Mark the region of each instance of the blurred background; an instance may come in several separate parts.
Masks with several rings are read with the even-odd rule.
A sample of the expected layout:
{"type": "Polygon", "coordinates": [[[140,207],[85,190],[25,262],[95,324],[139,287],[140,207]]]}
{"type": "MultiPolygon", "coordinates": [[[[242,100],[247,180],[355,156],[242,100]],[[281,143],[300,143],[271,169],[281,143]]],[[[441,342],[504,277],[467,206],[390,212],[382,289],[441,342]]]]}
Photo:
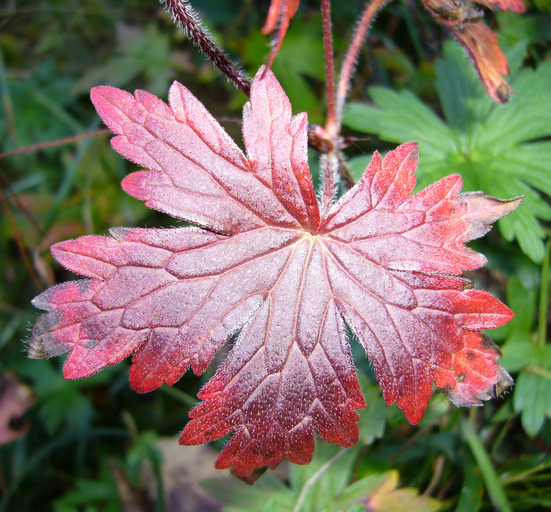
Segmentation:
{"type": "MultiPolygon", "coordinates": [[[[504,350],[503,365],[517,380],[515,388],[482,408],[461,411],[436,392],[420,425],[412,428],[395,406],[385,407],[368,359],[352,342],[368,409],[361,411],[361,442],[348,451],[320,442],[313,463],[304,467],[283,465],[250,487],[213,465],[224,440],[202,447],[178,447],[177,439],[196,400],[195,393],[213,374],[221,358],[200,378],[187,374],[176,384],[142,396],[129,389],[127,361],[81,381],[64,381],[61,370],[64,359],[28,360],[24,344],[39,313],[29,302],[47,287],[75,277],[55,263],[48,250],[53,243],[87,234],[105,234],[111,226],[174,226],[177,221],[148,209],[121,191],[120,180],[135,168],[110,148],[109,137],[89,101],[89,88],[102,83],[130,90],[143,88],[165,99],[170,83],[176,79],[191,89],[240,144],[240,110],[246,99],[195,50],[155,0],[3,0],[0,13],[0,511],[100,512],[317,511],[551,510],[551,350],[549,346],[549,254],[551,175],[551,6],[548,0],[530,0],[526,15],[485,13],[509,60],[515,94],[508,104],[498,108],[487,96],[465,54],[417,2],[402,0],[389,4],[379,16],[360,57],[345,118],[345,134],[352,139],[346,154],[352,175],[358,180],[375,148],[384,151],[410,139],[420,141],[419,188],[454,171],[463,174],[466,190],[480,190],[503,199],[526,194],[525,204],[472,247],[488,255],[489,265],[468,275],[478,288],[486,288],[516,311],[515,320],[487,334],[504,350]]],[[[297,111],[307,111],[311,122],[323,124],[325,112],[323,51],[318,1],[303,0],[273,67],[297,111]]],[[[192,2],[209,29],[226,51],[252,76],[268,56],[271,39],[260,34],[270,2],[249,0],[192,2]]],[[[348,0],[333,3],[337,63],[342,56],[365,3],[348,0]]],[[[310,152],[312,172],[316,174],[318,154],[310,152]]]]}

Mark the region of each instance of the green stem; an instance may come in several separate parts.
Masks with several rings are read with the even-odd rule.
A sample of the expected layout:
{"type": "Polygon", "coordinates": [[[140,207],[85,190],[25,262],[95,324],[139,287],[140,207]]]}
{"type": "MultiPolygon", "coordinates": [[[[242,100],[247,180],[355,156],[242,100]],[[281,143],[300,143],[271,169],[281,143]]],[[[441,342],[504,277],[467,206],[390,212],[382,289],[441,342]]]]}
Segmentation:
{"type": "Polygon", "coordinates": [[[158,389],[160,391],[189,407],[192,408],[196,406],[198,402],[194,397],[177,388],[166,386],[162,386],[158,389]]]}
{"type": "Polygon", "coordinates": [[[541,278],[539,304],[538,335],[538,345],[541,349],[546,345],[547,313],[549,298],[550,265],[551,239],[548,239],[545,248],[545,253],[541,273],[541,278]]]}
{"type": "Polygon", "coordinates": [[[298,498],[295,506],[292,512],[300,512],[305,501],[308,493],[311,488],[315,483],[323,474],[326,471],[339,459],[349,451],[348,449],[342,449],[328,461],[315,473],[308,480],[304,486],[298,498]]]}
{"type": "Polygon", "coordinates": [[[500,481],[497,473],[493,465],[489,455],[474,429],[470,420],[463,419],[461,423],[463,437],[468,445],[474,457],[482,475],[484,482],[490,498],[495,508],[500,512],[513,512],[509,503],[504,489],[500,481]]]}
{"type": "Polygon", "coordinates": [[[529,366],[528,369],[529,372],[539,375],[551,381],[551,372],[543,368],[536,366],[529,366]]]}

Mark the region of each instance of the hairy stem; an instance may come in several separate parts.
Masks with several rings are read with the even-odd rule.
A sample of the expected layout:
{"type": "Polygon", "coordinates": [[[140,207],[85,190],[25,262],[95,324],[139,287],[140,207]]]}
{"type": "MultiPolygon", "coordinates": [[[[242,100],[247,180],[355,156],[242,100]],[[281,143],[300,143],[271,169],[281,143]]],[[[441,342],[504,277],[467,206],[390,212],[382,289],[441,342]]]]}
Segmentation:
{"type": "Polygon", "coordinates": [[[336,102],[336,122],[338,131],[340,131],[342,120],[342,116],[352,74],[354,70],[360,49],[369,29],[370,25],[378,11],[381,9],[388,0],[371,0],[364,11],[357,27],[351,43],[342,65],[337,89],[336,102]]]}
{"type": "Polygon", "coordinates": [[[227,55],[219,48],[210,35],[202,26],[197,14],[195,12],[187,0],[160,0],[165,4],[167,11],[171,14],[173,18],[184,31],[187,36],[203,53],[237,88],[243,92],[246,96],[250,96],[250,81],[239,67],[227,57],[227,55]]]}
{"type": "Polygon", "coordinates": [[[335,107],[334,61],[333,52],[332,27],[330,0],[321,0],[321,8],[323,33],[324,53],[326,79],[327,115],[325,129],[331,137],[336,137],[338,134],[336,130],[335,107]]]}

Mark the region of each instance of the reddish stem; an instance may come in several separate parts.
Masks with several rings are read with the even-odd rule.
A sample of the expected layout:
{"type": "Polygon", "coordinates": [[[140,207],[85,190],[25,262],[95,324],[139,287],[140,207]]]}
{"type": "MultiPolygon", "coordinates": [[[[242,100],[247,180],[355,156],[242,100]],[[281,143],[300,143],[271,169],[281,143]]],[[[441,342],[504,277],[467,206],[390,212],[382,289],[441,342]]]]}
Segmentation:
{"type": "Polygon", "coordinates": [[[231,82],[247,96],[250,96],[250,81],[234,62],[231,61],[212,39],[208,33],[202,26],[197,15],[189,3],[185,0],[161,0],[166,6],[167,10],[184,31],[188,37],[204,54],[231,82]]]}
{"type": "Polygon", "coordinates": [[[0,159],[2,159],[17,155],[25,154],[37,151],[56,147],[68,144],[89,138],[91,138],[106,134],[111,133],[109,129],[100,129],[98,130],[84,133],[56,140],[31,145],[19,148],[6,152],[0,154],[0,159]]]}
{"type": "Polygon", "coordinates": [[[323,34],[326,80],[327,113],[325,129],[331,138],[338,136],[336,129],[335,110],[335,95],[334,64],[331,15],[331,9],[330,0],[321,0],[321,7],[323,34]]]}
{"type": "Polygon", "coordinates": [[[340,131],[344,106],[348,91],[351,77],[355,67],[359,52],[369,29],[370,25],[378,11],[389,0],[372,0],[367,6],[363,13],[355,32],[354,36],[342,65],[337,89],[336,104],[336,123],[338,131],[340,131]]]}
{"type": "Polygon", "coordinates": [[[4,196],[4,192],[0,184],[0,203],[6,214],[8,220],[13,231],[14,238],[24,264],[28,271],[31,278],[35,285],[36,289],[40,292],[43,288],[37,275],[29,258],[15,219],[14,219],[8,204],[4,196]]]}
{"type": "Polygon", "coordinates": [[[16,204],[17,208],[19,208],[27,218],[31,224],[37,234],[42,234],[42,231],[37,221],[33,215],[29,210],[28,206],[24,204],[19,196],[13,189],[8,181],[0,173],[0,189],[5,187],[6,191],[5,194],[10,196],[16,204]]]}
{"type": "Polygon", "coordinates": [[[279,52],[281,48],[284,38],[289,26],[290,20],[286,15],[282,16],[279,26],[278,34],[274,44],[272,47],[266,66],[266,69],[271,69],[275,58],[279,52]]]}

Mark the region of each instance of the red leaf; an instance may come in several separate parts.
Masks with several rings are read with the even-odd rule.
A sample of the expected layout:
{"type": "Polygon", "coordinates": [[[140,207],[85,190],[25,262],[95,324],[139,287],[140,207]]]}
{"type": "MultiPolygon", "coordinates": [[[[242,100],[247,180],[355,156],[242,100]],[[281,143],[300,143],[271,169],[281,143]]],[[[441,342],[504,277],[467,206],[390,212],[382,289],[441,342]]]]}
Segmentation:
{"type": "Polygon", "coordinates": [[[509,75],[509,69],[507,61],[498,44],[497,38],[490,28],[481,21],[475,23],[471,23],[454,27],[450,27],[451,32],[465,49],[471,60],[475,66],[481,82],[490,97],[497,103],[506,103],[513,92],[503,77],[509,75]]]}
{"type": "Polygon", "coordinates": [[[243,109],[246,157],[189,91],[175,82],[169,93],[170,107],[142,90],[133,95],[106,86],[93,89],[92,100],[107,125],[117,134],[112,145],[123,155],[151,170],[133,173],[122,182],[125,190],[149,206],[202,226],[167,229],[113,229],[110,236],[87,236],[53,245],[52,252],[62,265],[90,279],[65,283],[49,289],[34,300],[35,306],[49,311],[37,321],[29,344],[30,357],[43,357],[70,352],[63,369],[67,378],[85,377],[134,353],[130,374],[131,387],[142,392],[176,382],[190,366],[197,375],[205,370],[219,348],[237,333],[237,340],[223,365],[198,395],[204,400],[190,414],[192,420],[182,433],[181,444],[199,444],[236,432],[217,460],[217,467],[228,467],[250,483],[267,467],[276,467],[284,457],[300,465],[311,461],[315,431],[324,439],[348,447],[358,442],[357,409],[365,406],[347,339],[345,322],[353,329],[375,368],[388,405],[396,401],[412,424],[421,420],[435,383],[458,405],[477,405],[513,382],[496,362],[500,352],[478,332],[508,322],[513,312],[488,293],[467,288],[470,282],[458,276],[463,270],[478,268],[487,260],[463,244],[486,233],[494,221],[512,211],[522,199],[503,201],[477,193],[460,194],[461,177],[451,175],[411,197],[418,152],[415,143],[404,144],[383,158],[376,152],[361,181],[321,217],[307,166],[307,122],[304,113],[292,118],[290,103],[272,73],[260,70],[252,85],[251,103],[243,109]]]}
{"type": "Polygon", "coordinates": [[[276,39],[269,56],[267,67],[271,68],[272,64],[280,49],[284,39],[291,20],[295,15],[299,6],[300,0],[271,0],[268,15],[265,24],[261,30],[262,35],[268,35],[274,31],[279,21],[279,26],[276,39]]]}
{"type": "MultiPolygon", "coordinates": [[[[509,69],[507,61],[499,47],[497,38],[490,28],[482,22],[483,12],[469,2],[452,0],[423,0],[424,5],[439,22],[448,27],[454,36],[464,48],[476,69],[482,84],[491,98],[498,103],[506,103],[513,92],[503,77],[509,75],[509,69]]],[[[517,13],[525,13],[525,7],[522,0],[477,0],[478,4],[484,5],[493,10],[513,11],[517,13]]]]}
{"type": "Polygon", "coordinates": [[[476,2],[485,6],[495,11],[511,11],[516,13],[521,14],[525,12],[526,8],[522,0],[476,0],[476,2]]]}

